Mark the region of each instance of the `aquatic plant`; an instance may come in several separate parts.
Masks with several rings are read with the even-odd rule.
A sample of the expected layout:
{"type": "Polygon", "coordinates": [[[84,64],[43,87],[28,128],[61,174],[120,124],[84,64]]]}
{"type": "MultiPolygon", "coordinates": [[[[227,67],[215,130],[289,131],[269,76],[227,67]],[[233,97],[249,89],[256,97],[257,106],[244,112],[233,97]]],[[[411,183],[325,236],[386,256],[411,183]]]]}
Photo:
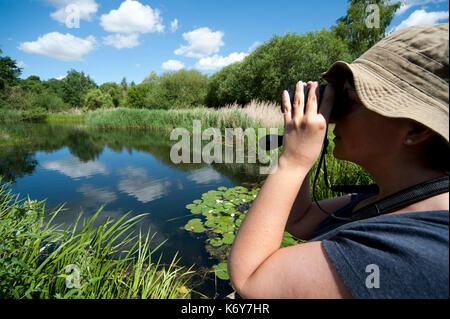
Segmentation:
{"type": "MultiPolygon", "coordinates": [[[[237,186],[232,188],[220,187],[216,190],[211,190],[203,194],[201,198],[185,207],[191,211],[192,215],[198,215],[198,217],[189,220],[185,227],[186,230],[196,233],[204,233],[207,235],[206,244],[209,249],[206,249],[220,262],[212,267],[217,277],[223,280],[229,280],[227,269],[227,257],[232,244],[239,228],[252,202],[256,197],[259,191],[259,187],[250,190],[242,186],[237,186]]],[[[300,240],[285,232],[283,238],[281,248],[299,243],[300,240]]]]}

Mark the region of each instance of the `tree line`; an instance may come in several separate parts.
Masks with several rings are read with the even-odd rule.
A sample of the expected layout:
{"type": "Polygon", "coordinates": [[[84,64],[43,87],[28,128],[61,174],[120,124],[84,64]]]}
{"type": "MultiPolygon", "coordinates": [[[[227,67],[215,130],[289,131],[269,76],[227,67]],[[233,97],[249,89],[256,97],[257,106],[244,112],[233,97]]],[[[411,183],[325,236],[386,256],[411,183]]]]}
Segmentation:
{"type": "Polygon", "coordinates": [[[333,63],[338,60],[351,62],[384,37],[387,28],[400,4],[387,0],[349,0],[347,15],[339,18],[330,30],[324,29],[303,34],[288,33],[283,36],[275,35],[268,41],[258,47],[241,62],[234,63],[209,76],[194,70],[183,70],[165,73],[159,76],[153,71],[138,86],[133,82],[128,84],[125,77],[120,83],[110,82],[98,85],[84,72],[70,70],[63,79],[51,79],[43,81],[36,75],[20,80],[21,70],[16,61],[7,56],[2,57],[0,52],[0,109],[52,111],[56,112],[76,108],[87,111],[102,108],[127,107],[136,108],[162,109],[204,107],[219,107],[235,103],[244,105],[253,100],[279,102],[283,89],[292,89],[298,80],[321,80],[320,75],[333,63]],[[376,4],[379,10],[379,28],[367,28],[366,21],[369,14],[367,6],[376,4]]]}

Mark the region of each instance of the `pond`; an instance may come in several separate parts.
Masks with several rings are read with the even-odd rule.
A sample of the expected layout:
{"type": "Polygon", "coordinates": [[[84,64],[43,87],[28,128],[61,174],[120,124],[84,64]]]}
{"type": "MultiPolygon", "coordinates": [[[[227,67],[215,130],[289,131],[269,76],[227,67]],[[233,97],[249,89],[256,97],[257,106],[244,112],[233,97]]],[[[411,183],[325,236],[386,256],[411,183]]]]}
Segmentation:
{"type": "Polygon", "coordinates": [[[185,231],[184,226],[189,219],[190,210],[185,207],[206,193],[221,186],[228,187],[239,185],[251,187],[261,182],[266,176],[260,175],[255,164],[174,164],[170,158],[171,142],[168,134],[148,130],[128,129],[103,130],[88,128],[82,125],[68,124],[0,124],[0,175],[13,182],[10,189],[21,198],[29,197],[38,200],[46,200],[46,207],[50,210],[65,202],[65,208],[54,221],[58,224],[73,224],[81,211],[86,219],[90,217],[103,205],[100,221],[110,217],[116,220],[129,211],[131,216],[148,213],[136,228],[146,232],[149,228],[152,233],[156,233],[152,243],[155,247],[166,240],[159,252],[163,254],[163,262],[170,263],[177,252],[180,259],[179,265],[188,266],[195,265],[193,269],[203,274],[194,289],[211,298],[218,296],[223,297],[232,291],[227,281],[216,280],[213,273],[209,272],[212,266],[218,263],[205,248],[205,235],[185,231]]]}

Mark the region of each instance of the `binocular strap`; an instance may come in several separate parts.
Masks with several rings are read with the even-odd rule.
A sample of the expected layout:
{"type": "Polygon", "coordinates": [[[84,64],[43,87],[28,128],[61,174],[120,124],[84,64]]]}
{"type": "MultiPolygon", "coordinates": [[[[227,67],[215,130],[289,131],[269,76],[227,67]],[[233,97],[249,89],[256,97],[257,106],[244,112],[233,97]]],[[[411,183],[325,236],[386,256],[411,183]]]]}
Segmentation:
{"type": "Polygon", "coordinates": [[[449,191],[449,176],[444,176],[433,180],[418,184],[400,191],[378,201],[355,211],[350,218],[351,221],[355,221],[377,216],[391,212],[428,198],[444,193],[449,191]]]}

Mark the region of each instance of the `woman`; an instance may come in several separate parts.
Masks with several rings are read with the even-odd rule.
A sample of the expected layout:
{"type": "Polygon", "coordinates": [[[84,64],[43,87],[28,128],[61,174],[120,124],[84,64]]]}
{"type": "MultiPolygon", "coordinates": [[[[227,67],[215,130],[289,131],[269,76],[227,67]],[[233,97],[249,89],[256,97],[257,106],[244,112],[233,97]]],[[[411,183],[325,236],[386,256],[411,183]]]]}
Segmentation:
{"type": "Polygon", "coordinates": [[[449,61],[448,23],[444,24],[416,26],[401,30],[385,38],[351,64],[337,62],[323,76],[329,83],[319,110],[315,93],[309,95],[308,100],[304,103],[303,85],[309,85],[313,93],[319,84],[298,82],[292,106],[286,91],[283,95],[285,130],[283,148],[276,171],[267,178],[240,228],[233,245],[228,264],[231,281],[240,295],[249,298],[448,298],[448,248],[449,200],[448,189],[444,192],[379,216],[351,222],[336,220],[324,214],[320,208],[339,216],[349,216],[358,209],[412,186],[444,176],[448,177],[448,162],[438,161],[441,157],[448,161],[449,61]],[[344,89],[348,113],[331,121],[335,123],[334,157],[358,163],[369,172],[379,187],[379,193],[364,196],[355,194],[314,203],[310,200],[309,172],[320,154],[336,91],[344,89]],[[308,239],[307,243],[280,249],[281,240],[285,229],[299,238],[308,239]]]}

